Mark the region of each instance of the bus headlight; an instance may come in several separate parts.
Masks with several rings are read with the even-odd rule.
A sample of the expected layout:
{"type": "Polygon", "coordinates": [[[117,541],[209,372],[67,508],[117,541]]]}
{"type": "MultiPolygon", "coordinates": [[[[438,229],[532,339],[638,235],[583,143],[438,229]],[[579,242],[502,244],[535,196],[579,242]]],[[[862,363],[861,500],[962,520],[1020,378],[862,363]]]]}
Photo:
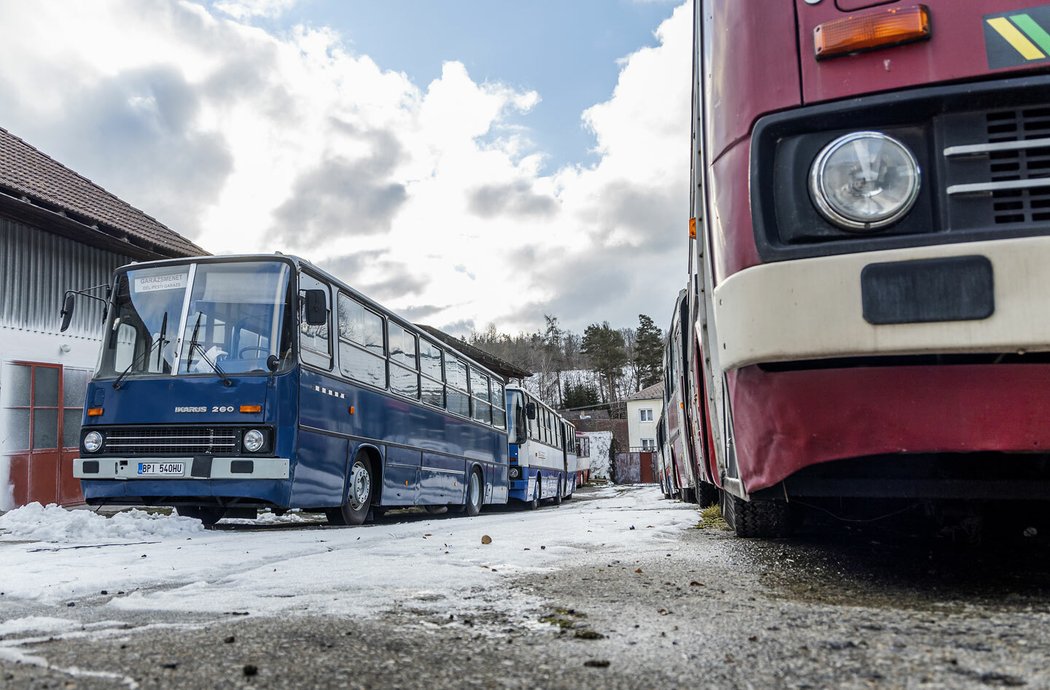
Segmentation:
{"type": "Polygon", "coordinates": [[[260,430],[252,429],[245,432],[243,439],[243,446],[246,451],[253,453],[257,452],[265,446],[265,435],[260,430]]]}
{"type": "Polygon", "coordinates": [[[509,468],[509,479],[518,479],[521,473],[519,468],[515,466],[509,468]]]}
{"type": "Polygon", "coordinates": [[[856,132],[838,138],[826,146],[817,157],[810,171],[810,189],[813,200],[821,214],[831,222],[844,229],[856,231],[876,230],[896,222],[910,210],[918,196],[921,180],[920,170],[913,154],[898,140],[877,132],[856,132]]]}
{"type": "Polygon", "coordinates": [[[83,446],[85,451],[89,453],[94,453],[100,450],[103,444],[103,435],[97,431],[90,431],[83,437],[83,446]]]}

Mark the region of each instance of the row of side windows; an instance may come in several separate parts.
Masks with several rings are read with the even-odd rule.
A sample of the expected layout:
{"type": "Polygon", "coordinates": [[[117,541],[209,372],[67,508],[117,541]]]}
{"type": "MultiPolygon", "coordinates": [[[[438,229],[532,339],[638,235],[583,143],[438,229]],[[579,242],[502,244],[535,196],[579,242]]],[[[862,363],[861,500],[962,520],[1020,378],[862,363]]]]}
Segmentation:
{"type": "MultiPolygon", "coordinates": [[[[506,427],[503,384],[440,348],[369,308],[343,292],[336,292],[339,373],[350,379],[446,410],[458,415],[500,428],[506,427]]],[[[302,362],[328,370],[332,369],[333,357],[328,325],[311,326],[306,323],[305,314],[300,314],[300,346],[302,362]]],[[[329,295],[327,284],[302,273],[300,277],[300,290],[319,289],[329,295]]]]}

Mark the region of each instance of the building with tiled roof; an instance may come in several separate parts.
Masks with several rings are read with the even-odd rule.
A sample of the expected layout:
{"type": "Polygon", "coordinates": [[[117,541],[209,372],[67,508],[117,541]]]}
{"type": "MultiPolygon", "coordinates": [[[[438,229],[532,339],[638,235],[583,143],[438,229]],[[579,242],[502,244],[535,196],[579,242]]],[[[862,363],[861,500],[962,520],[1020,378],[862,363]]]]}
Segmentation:
{"type": "Polygon", "coordinates": [[[81,501],[79,483],[72,478],[71,463],[77,452],[85,386],[97,359],[102,337],[102,303],[90,300],[80,300],[70,330],[60,333],[60,313],[65,291],[99,287],[95,294],[102,297],[115,268],[133,261],[207,254],[201,247],[0,127],[0,512],[33,501],[69,504],[81,501]]]}

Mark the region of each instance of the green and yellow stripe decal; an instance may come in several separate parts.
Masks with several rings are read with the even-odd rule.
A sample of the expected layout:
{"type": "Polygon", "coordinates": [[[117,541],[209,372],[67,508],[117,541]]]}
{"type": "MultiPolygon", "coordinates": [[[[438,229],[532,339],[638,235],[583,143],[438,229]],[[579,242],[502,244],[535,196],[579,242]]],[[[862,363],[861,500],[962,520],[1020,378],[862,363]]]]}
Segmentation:
{"type": "Polygon", "coordinates": [[[1027,61],[1047,59],[1050,54],[1050,34],[1035,20],[1027,12],[1006,17],[998,17],[986,20],[987,24],[1027,61]]]}

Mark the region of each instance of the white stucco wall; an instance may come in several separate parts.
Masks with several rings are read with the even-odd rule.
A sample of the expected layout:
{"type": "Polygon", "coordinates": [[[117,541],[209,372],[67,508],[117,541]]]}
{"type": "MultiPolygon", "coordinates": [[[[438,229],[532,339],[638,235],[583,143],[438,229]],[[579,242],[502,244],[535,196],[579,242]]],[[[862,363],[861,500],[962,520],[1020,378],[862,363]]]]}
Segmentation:
{"type": "Polygon", "coordinates": [[[628,424],[628,430],[630,450],[635,451],[641,450],[643,438],[652,439],[655,445],[656,437],[657,421],[660,415],[662,401],[659,398],[655,399],[629,400],[626,405],[628,424]],[[640,413],[641,409],[648,409],[652,411],[652,417],[651,421],[642,422],[640,413]]]}

